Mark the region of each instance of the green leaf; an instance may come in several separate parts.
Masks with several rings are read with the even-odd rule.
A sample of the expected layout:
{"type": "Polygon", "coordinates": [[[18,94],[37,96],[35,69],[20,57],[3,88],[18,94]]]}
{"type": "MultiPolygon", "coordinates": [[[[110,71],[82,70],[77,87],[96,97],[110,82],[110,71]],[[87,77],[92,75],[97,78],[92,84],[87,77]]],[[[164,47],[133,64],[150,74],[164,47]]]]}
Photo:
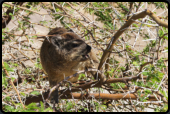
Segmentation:
{"type": "Polygon", "coordinates": [[[41,69],[42,69],[42,65],[39,63],[35,63],[35,67],[41,69]]]}
{"type": "Polygon", "coordinates": [[[134,23],[133,22],[132,26],[137,27],[138,27],[138,25],[134,23]]]}
{"type": "Polygon", "coordinates": [[[40,106],[39,112],[42,112],[44,109],[44,105],[41,100],[40,102],[41,108],[40,106]]]}
{"type": "Polygon", "coordinates": [[[49,107],[49,108],[46,109],[42,112],[53,112],[53,109],[49,107]]]}
{"type": "Polygon", "coordinates": [[[78,80],[83,79],[81,78],[85,78],[85,74],[81,73],[83,74],[79,74],[78,80]]]}
{"type": "Polygon", "coordinates": [[[139,66],[139,64],[135,61],[134,60],[132,64],[136,66],[139,66]]]}
{"type": "Polygon", "coordinates": [[[31,73],[30,69],[29,68],[25,69],[24,73],[25,72],[27,74],[31,73]]]}
{"type": "Polygon", "coordinates": [[[19,93],[23,96],[26,96],[26,94],[22,92],[19,93]]]}
{"type": "Polygon", "coordinates": [[[11,97],[9,96],[8,96],[3,100],[6,101],[11,101],[11,97]]]}
{"type": "Polygon", "coordinates": [[[13,69],[15,68],[10,68],[8,64],[9,63],[4,62],[4,66],[9,74],[9,72],[11,72],[15,71],[13,69]]]}
{"type": "Polygon", "coordinates": [[[147,94],[151,94],[152,92],[152,91],[147,89],[145,91],[147,94]]]}
{"type": "Polygon", "coordinates": [[[5,110],[3,111],[8,112],[13,112],[14,108],[13,106],[5,105],[4,108],[5,110]]]}
{"type": "Polygon", "coordinates": [[[10,5],[3,3],[3,6],[6,7],[10,7],[10,5]]]}
{"type": "Polygon", "coordinates": [[[142,72],[143,75],[146,76],[148,75],[148,72],[142,72]]]}
{"type": "Polygon", "coordinates": [[[13,14],[11,13],[8,14],[11,16],[13,16],[13,14]]]}
{"type": "Polygon", "coordinates": [[[29,94],[35,95],[39,95],[40,93],[38,91],[34,91],[29,94]]]}
{"type": "Polygon", "coordinates": [[[107,106],[105,105],[100,105],[101,110],[106,110],[107,108],[107,106]]]}
{"type": "Polygon", "coordinates": [[[168,90],[166,94],[166,91],[162,90],[160,90],[160,93],[164,95],[163,96],[167,99],[168,102],[168,94],[167,96],[168,90]]]}
{"type": "Polygon", "coordinates": [[[16,63],[12,64],[16,67],[19,65],[16,63]]]}

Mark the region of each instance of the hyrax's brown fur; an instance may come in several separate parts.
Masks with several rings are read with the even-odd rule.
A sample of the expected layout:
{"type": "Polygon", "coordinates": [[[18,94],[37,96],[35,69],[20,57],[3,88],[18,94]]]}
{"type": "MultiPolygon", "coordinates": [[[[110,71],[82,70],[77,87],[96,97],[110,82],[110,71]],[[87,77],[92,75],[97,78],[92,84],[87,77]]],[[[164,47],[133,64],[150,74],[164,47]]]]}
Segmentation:
{"type": "MultiPolygon", "coordinates": [[[[57,27],[49,32],[48,35],[53,35],[55,36],[50,36],[49,39],[46,38],[43,43],[41,48],[40,55],[42,65],[44,70],[47,72],[49,81],[51,87],[55,86],[55,85],[64,79],[64,77],[67,77],[74,74],[80,70],[84,70],[86,68],[84,67],[91,68],[96,68],[98,63],[98,59],[97,59],[96,55],[89,45],[84,42],[78,35],[72,32],[70,32],[64,28],[59,28],[57,27]]],[[[78,78],[78,76],[70,79],[69,80],[69,81],[74,82],[76,82],[78,78]]]]}

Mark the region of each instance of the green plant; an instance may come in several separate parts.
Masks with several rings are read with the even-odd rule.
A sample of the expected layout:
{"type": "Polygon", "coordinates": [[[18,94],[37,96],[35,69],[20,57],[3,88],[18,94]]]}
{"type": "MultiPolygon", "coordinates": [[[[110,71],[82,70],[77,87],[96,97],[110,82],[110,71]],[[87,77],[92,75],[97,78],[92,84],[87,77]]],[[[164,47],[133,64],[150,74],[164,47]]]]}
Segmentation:
{"type": "Polygon", "coordinates": [[[26,106],[26,108],[23,108],[21,104],[17,103],[19,104],[15,104],[15,107],[17,108],[12,107],[14,106],[9,106],[7,105],[3,106],[5,110],[3,111],[6,112],[52,112],[53,111],[51,107],[45,108],[44,109],[44,105],[41,101],[40,104],[40,106],[37,106],[36,103],[32,103],[26,106]]]}

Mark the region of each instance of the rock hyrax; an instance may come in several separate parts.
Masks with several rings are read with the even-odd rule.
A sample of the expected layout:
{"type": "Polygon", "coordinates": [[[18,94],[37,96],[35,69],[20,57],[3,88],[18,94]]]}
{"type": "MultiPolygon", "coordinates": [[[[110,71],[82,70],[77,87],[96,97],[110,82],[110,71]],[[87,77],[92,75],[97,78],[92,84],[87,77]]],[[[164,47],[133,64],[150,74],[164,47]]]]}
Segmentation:
{"type": "MultiPolygon", "coordinates": [[[[48,75],[49,82],[51,87],[55,86],[58,83],[64,79],[64,77],[67,77],[74,74],[80,70],[84,70],[86,68],[84,67],[91,68],[97,68],[98,62],[96,55],[90,46],[84,42],[82,38],[81,38],[76,34],[72,32],[70,32],[64,28],[61,28],[57,27],[49,32],[48,35],[53,35],[55,36],[51,36],[47,39],[45,39],[42,45],[40,52],[40,57],[43,68],[46,72],[48,75]]],[[[70,79],[69,80],[69,81],[74,82],[76,82],[78,78],[78,76],[70,79]]]]}

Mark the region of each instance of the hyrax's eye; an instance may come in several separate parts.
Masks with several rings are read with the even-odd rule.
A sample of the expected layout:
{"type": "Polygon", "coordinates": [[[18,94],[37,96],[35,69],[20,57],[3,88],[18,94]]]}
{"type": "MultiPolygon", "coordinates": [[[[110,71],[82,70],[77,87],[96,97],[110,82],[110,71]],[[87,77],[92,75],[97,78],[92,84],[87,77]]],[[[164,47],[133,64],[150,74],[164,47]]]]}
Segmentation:
{"type": "Polygon", "coordinates": [[[80,45],[76,44],[72,44],[72,47],[78,47],[80,45]]]}

